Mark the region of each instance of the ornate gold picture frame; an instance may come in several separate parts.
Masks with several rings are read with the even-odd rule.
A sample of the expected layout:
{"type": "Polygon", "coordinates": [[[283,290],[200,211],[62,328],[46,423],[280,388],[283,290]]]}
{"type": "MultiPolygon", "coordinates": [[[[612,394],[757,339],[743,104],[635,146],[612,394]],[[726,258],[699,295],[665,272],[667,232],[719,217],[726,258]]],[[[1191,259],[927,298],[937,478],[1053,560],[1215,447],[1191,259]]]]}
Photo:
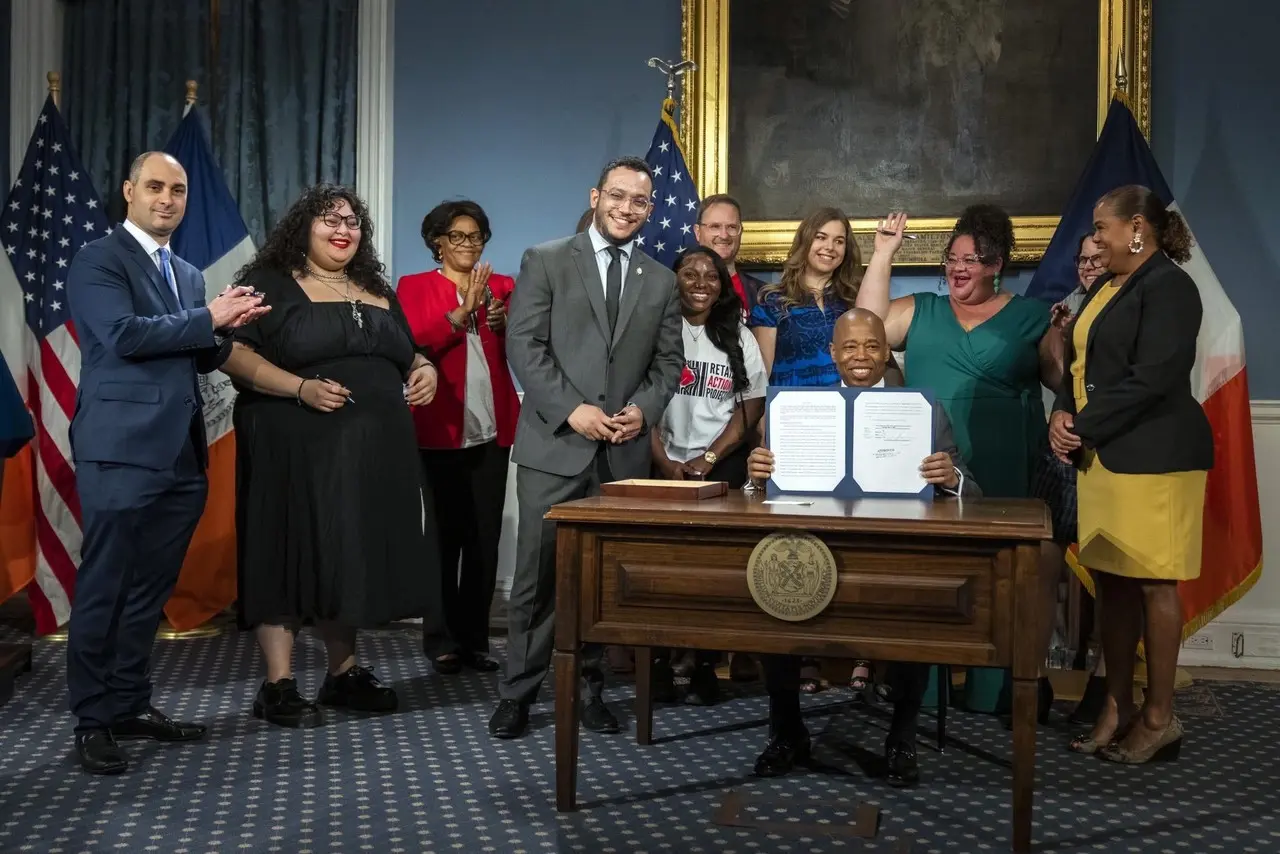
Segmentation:
{"type": "MultiPolygon", "coordinates": [[[[697,63],[697,70],[684,76],[681,133],[685,153],[702,195],[735,191],[729,184],[729,103],[730,0],[682,0],[682,56],[697,63]]],[[[1100,130],[1119,80],[1143,132],[1149,134],[1150,78],[1151,0],[1082,0],[1097,7],[1098,27],[1096,88],[1097,102],[1095,135],[1100,130]]],[[[899,266],[937,265],[958,213],[911,211],[911,230],[919,238],[905,243],[895,262],[899,266]]],[[[744,264],[766,266],[780,265],[788,251],[799,220],[745,220],[740,258],[744,264]]],[[[1017,245],[1014,261],[1024,263],[1039,261],[1060,220],[1056,211],[1012,211],[1017,245]]],[[[851,223],[864,257],[869,257],[873,232],[882,211],[850,211],[851,223]]]]}

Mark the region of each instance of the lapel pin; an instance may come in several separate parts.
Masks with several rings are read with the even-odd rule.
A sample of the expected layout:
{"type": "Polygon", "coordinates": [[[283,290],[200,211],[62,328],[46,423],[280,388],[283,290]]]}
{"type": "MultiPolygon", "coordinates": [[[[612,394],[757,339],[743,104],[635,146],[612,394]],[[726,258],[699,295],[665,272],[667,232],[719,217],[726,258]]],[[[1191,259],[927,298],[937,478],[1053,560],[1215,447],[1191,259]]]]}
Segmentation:
{"type": "Polygon", "coordinates": [[[638,266],[636,272],[637,276],[642,275],[643,271],[643,269],[639,267],[638,266]]]}

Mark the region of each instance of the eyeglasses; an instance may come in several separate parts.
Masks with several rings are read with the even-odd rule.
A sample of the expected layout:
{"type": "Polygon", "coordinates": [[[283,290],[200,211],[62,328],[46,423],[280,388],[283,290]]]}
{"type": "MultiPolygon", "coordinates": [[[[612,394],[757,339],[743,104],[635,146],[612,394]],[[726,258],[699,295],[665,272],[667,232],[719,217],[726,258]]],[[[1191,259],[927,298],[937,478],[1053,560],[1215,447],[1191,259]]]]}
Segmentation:
{"type": "Polygon", "coordinates": [[[1078,269],[1086,269],[1092,267],[1102,267],[1102,256],[1100,254],[1091,256],[1076,256],[1076,265],[1078,269]]]}
{"type": "Polygon", "coordinates": [[[651,201],[648,197],[642,196],[633,196],[629,197],[624,193],[617,189],[605,191],[603,195],[608,199],[612,205],[616,207],[628,204],[633,211],[642,212],[648,209],[651,205],[651,201]]]}
{"type": "Polygon", "coordinates": [[[327,226],[335,229],[345,222],[349,231],[361,231],[362,221],[359,216],[354,215],[343,216],[335,212],[331,211],[323,214],[321,217],[322,222],[327,226]]]}
{"type": "Polygon", "coordinates": [[[723,232],[729,236],[735,236],[741,233],[742,229],[741,224],[735,223],[716,223],[710,224],[702,223],[698,223],[699,228],[715,233],[723,232]]]}
{"type": "Polygon", "coordinates": [[[481,232],[465,232],[454,230],[446,233],[445,236],[450,244],[455,247],[461,246],[465,243],[475,247],[482,247],[486,244],[486,240],[484,236],[481,232]]]}
{"type": "Polygon", "coordinates": [[[960,257],[949,255],[945,258],[943,266],[946,268],[973,268],[982,266],[987,262],[979,256],[972,254],[961,256],[960,257]]]}

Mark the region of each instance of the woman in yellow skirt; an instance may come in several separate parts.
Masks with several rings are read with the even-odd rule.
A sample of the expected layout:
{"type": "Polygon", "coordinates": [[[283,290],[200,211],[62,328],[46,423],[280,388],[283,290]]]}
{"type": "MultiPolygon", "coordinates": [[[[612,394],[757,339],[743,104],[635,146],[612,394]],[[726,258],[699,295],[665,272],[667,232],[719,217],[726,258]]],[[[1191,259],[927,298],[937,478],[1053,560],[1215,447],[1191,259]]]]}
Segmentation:
{"type": "Polygon", "coordinates": [[[1206,478],[1215,453],[1210,425],[1190,387],[1203,306],[1192,278],[1177,265],[1190,257],[1191,237],[1183,218],[1146,187],[1131,185],[1109,192],[1095,206],[1093,239],[1101,248],[1107,273],[1094,284],[1068,333],[1066,362],[1070,367],[1059,392],[1049,430],[1054,453],[1077,464],[1079,561],[1094,574],[1101,608],[1103,654],[1107,664],[1108,699],[1092,731],[1071,741],[1071,750],[1130,764],[1177,757],[1184,730],[1173,712],[1174,681],[1183,622],[1177,582],[1199,577],[1206,478]],[[1142,710],[1133,707],[1133,668],[1139,638],[1145,641],[1149,685],[1142,710]]]}

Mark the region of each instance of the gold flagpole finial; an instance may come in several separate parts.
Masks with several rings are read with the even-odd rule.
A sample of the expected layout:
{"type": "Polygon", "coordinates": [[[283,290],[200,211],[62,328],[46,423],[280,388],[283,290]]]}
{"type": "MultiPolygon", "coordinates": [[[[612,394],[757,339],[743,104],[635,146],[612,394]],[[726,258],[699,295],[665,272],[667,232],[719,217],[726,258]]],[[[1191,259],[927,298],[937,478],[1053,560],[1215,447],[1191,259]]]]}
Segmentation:
{"type": "Polygon", "coordinates": [[[1115,73],[1115,84],[1117,89],[1127,93],[1128,76],[1125,64],[1123,48],[1117,54],[1116,68],[1115,73]]]}
{"type": "Polygon", "coordinates": [[[187,80],[185,84],[185,104],[189,106],[194,105],[197,100],[198,82],[195,80],[187,80]]]}
{"type": "Polygon", "coordinates": [[[60,73],[55,71],[51,71],[47,73],[47,79],[49,92],[56,107],[60,107],[60,94],[61,88],[60,77],[60,73]]]}

